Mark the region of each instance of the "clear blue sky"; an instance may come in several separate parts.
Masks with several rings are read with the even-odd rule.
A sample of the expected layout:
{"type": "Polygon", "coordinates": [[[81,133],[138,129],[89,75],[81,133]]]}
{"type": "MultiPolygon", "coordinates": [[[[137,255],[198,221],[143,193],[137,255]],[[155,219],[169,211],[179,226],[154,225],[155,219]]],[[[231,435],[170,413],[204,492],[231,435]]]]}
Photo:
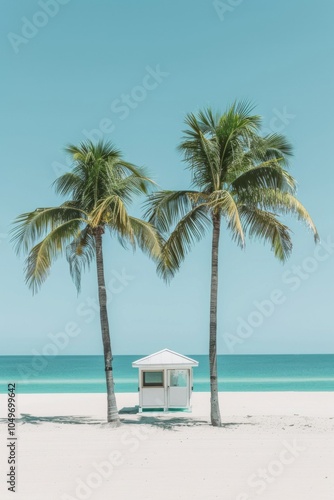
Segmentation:
{"type": "MultiPolygon", "coordinates": [[[[334,174],[332,150],[333,136],[333,29],[334,3],[330,0],[241,1],[235,8],[226,0],[219,16],[212,1],[201,0],[163,1],[63,0],[44,7],[50,14],[41,14],[43,1],[19,0],[2,5],[1,28],[1,56],[2,62],[1,95],[2,181],[0,186],[1,318],[0,354],[30,354],[43,351],[59,332],[69,331],[67,347],[57,347],[59,354],[101,354],[102,350],[96,300],[95,268],[85,276],[79,298],[69,276],[66,262],[59,261],[39,293],[34,298],[24,284],[23,263],[14,253],[8,237],[11,222],[19,213],[59,203],[51,188],[51,182],[67,167],[63,147],[68,143],[78,143],[93,130],[122,149],[127,160],[148,168],[153,178],[164,188],[187,187],[190,180],[175,149],[181,136],[185,114],[207,105],[222,110],[235,99],[246,98],[255,102],[267,129],[284,132],[295,146],[295,155],[290,169],[299,182],[298,195],[315,220],[325,247],[314,257],[315,248],[311,234],[297,222],[288,219],[294,232],[294,252],[285,266],[276,261],[268,246],[251,242],[243,252],[230,241],[228,233],[223,232],[221,245],[218,343],[220,353],[334,353],[333,303],[334,251],[329,242],[334,241],[333,192],[334,174]]],[[[210,240],[208,236],[189,256],[177,277],[168,287],[156,276],[154,264],[141,254],[123,250],[116,241],[105,243],[106,280],[113,292],[109,310],[114,354],[147,353],[166,347],[185,353],[207,353],[208,338],[210,240]]],[[[133,213],[140,213],[139,205],[133,208],[133,213]]]]}

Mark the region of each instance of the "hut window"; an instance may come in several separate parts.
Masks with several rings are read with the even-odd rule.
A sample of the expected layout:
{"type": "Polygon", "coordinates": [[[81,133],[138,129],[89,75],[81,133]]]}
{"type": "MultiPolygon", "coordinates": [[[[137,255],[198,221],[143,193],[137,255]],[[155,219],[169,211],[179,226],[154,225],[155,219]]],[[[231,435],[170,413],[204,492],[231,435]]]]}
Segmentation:
{"type": "Polygon", "coordinates": [[[163,372],[161,371],[145,371],[147,372],[143,372],[143,387],[163,387],[163,372]]]}

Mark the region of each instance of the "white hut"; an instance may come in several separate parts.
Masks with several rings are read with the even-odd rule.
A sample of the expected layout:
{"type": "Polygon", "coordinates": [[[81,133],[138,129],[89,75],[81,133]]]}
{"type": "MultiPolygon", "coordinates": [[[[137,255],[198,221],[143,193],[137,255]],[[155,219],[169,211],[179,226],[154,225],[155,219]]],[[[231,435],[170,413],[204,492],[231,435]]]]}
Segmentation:
{"type": "Polygon", "coordinates": [[[198,366],[198,362],[190,358],[167,349],[157,352],[133,362],[132,366],[139,369],[139,411],[141,412],[143,408],[157,409],[163,408],[164,410],[180,408],[181,409],[191,409],[191,397],[193,386],[193,377],[192,368],[198,366]]]}

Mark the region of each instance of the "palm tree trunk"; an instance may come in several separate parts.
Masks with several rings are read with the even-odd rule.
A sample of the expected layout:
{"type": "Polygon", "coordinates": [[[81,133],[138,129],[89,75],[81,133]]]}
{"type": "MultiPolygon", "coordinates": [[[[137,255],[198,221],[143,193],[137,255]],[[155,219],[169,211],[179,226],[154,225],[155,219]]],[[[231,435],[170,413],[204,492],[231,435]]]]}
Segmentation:
{"type": "Polygon", "coordinates": [[[104,355],[107,392],[107,421],[120,426],[120,422],[114,389],[114,383],[112,367],[112,355],[107,308],[107,299],[104,274],[104,268],[102,246],[102,235],[104,231],[103,227],[99,226],[94,232],[96,247],[96,261],[97,267],[98,289],[100,312],[100,317],[104,355]]]}
{"type": "Polygon", "coordinates": [[[221,419],[219,406],[218,391],[217,362],[217,309],[218,287],[218,255],[220,231],[220,224],[221,222],[220,215],[214,214],[213,219],[212,255],[211,282],[210,309],[210,328],[209,351],[210,373],[211,406],[211,422],[213,426],[221,426],[221,419]]]}

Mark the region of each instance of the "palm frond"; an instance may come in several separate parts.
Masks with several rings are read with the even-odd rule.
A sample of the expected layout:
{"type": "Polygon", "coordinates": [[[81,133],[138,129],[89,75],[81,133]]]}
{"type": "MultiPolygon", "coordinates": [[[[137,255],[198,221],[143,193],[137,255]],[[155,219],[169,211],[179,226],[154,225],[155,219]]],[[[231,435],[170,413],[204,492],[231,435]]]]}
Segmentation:
{"type": "Polygon", "coordinates": [[[122,237],[124,236],[133,242],[133,236],[131,224],[129,222],[129,216],[123,201],[118,196],[112,196],[100,201],[92,212],[91,214],[90,225],[93,227],[106,224],[107,225],[122,237]]]}
{"type": "Polygon", "coordinates": [[[82,224],[86,222],[85,218],[87,214],[82,210],[70,204],[72,202],[68,202],[58,207],[53,207],[39,208],[31,212],[24,213],[17,217],[14,222],[14,227],[11,231],[14,247],[18,253],[22,251],[27,252],[35,242],[50,230],[52,230],[63,223],[74,219],[81,220],[82,224]]]}
{"type": "Polygon", "coordinates": [[[157,184],[153,180],[149,178],[146,169],[142,167],[135,166],[134,164],[127,162],[123,160],[117,161],[117,167],[122,174],[122,178],[126,178],[132,174],[132,178],[137,177],[135,178],[141,179],[142,183],[142,193],[147,194],[151,188],[157,184]]]}
{"type": "Polygon", "coordinates": [[[230,229],[232,234],[232,239],[234,240],[242,247],[244,246],[245,242],[244,234],[242,225],[239,214],[239,209],[237,204],[232,195],[228,191],[224,190],[220,190],[212,193],[207,204],[213,212],[219,213],[227,220],[228,224],[228,229],[230,229]]]}
{"type": "Polygon", "coordinates": [[[199,195],[199,191],[169,191],[165,190],[156,192],[151,195],[145,205],[146,210],[144,217],[148,219],[150,223],[154,224],[157,229],[162,233],[167,233],[174,224],[191,210],[192,207],[195,202],[197,196],[199,195]]]}
{"type": "Polygon", "coordinates": [[[134,174],[130,174],[125,177],[118,182],[115,186],[114,191],[126,202],[130,203],[135,195],[148,194],[155,184],[152,180],[147,177],[140,175],[134,174]]]}
{"type": "Polygon", "coordinates": [[[134,217],[129,217],[129,224],[131,225],[135,241],[139,248],[151,258],[156,261],[161,258],[161,252],[164,241],[160,234],[154,226],[148,222],[134,217]]]}
{"type": "Polygon", "coordinates": [[[249,100],[242,100],[240,101],[235,101],[225,112],[221,117],[219,121],[219,125],[216,132],[223,147],[222,154],[225,155],[229,149],[232,149],[239,144],[247,145],[255,137],[256,137],[260,128],[262,120],[260,116],[251,114],[255,106],[249,100]]]}
{"type": "Polygon", "coordinates": [[[157,270],[159,275],[160,275],[167,281],[169,281],[179,269],[180,266],[186,255],[190,250],[195,242],[200,240],[204,236],[207,229],[212,226],[212,222],[208,215],[208,211],[206,205],[198,205],[190,210],[178,223],[166,242],[162,250],[161,258],[157,270]]]}
{"type": "Polygon", "coordinates": [[[66,172],[66,173],[57,178],[53,183],[56,193],[65,196],[69,194],[73,193],[75,198],[75,193],[79,192],[82,188],[84,180],[81,176],[72,172],[66,172]]]}
{"type": "Polygon", "coordinates": [[[214,113],[212,109],[210,107],[199,111],[198,116],[198,123],[203,134],[209,134],[214,135],[217,127],[219,123],[220,115],[218,112],[214,113]]]}
{"type": "Polygon", "coordinates": [[[184,159],[192,173],[194,185],[203,191],[213,191],[221,189],[230,166],[249,146],[257,134],[261,123],[261,117],[251,114],[253,107],[248,101],[235,102],[222,116],[214,115],[210,108],[199,112],[197,117],[192,113],[187,115],[185,121],[189,128],[184,131],[184,137],[177,149],[184,155],[184,159]]]}
{"type": "Polygon", "coordinates": [[[288,166],[289,162],[289,158],[293,155],[293,148],[291,144],[286,137],[280,134],[274,133],[276,134],[270,134],[263,137],[259,136],[255,136],[252,141],[250,145],[248,153],[252,160],[256,160],[260,162],[265,162],[269,160],[274,159],[279,160],[282,165],[288,166]]]}
{"type": "Polygon", "coordinates": [[[158,252],[158,236],[155,229],[148,223],[129,217],[126,206],[136,195],[149,193],[154,183],[146,174],[145,170],[123,160],[121,152],[110,142],[100,141],[95,144],[89,140],[77,145],[69,144],[65,150],[71,157],[73,163],[71,171],[59,177],[54,183],[55,191],[61,195],[70,195],[71,200],[58,207],[41,208],[21,215],[15,220],[12,239],[17,251],[29,252],[26,268],[26,281],[35,292],[46,277],[53,260],[63,253],[65,242],[67,246],[66,256],[70,266],[71,275],[78,290],[80,290],[81,273],[90,263],[95,251],[95,242],[92,234],[97,227],[100,231],[106,227],[123,242],[130,242],[133,247],[137,244],[155,259],[158,252]]]}
{"type": "Polygon", "coordinates": [[[245,231],[251,239],[253,238],[262,240],[271,244],[271,247],[276,257],[283,262],[288,258],[292,250],[291,232],[289,228],[278,220],[275,214],[255,208],[243,205],[245,206],[240,207],[240,215],[245,231]]]}
{"type": "Polygon", "coordinates": [[[66,246],[66,258],[69,264],[70,272],[73,281],[79,294],[81,287],[81,279],[82,271],[89,267],[91,262],[95,255],[95,240],[92,234],[90,227],[86,227],[66,246]]]}
{"type": "Polygon", "coordinates": [[[65,152],[69,154],[74,161],[83,163],[84,164],[90,163],[97,160],[102,160],[106,161],[112,158],[117,160],[117,159],[121,158],[121,154],[120,150],[115,147],[110,141],[98,141],[96,144],[88,140],[80,143],[80,145],[78,146],[71,144],[65,147],[65,152]]]}
{"type": "Polygon", "coordinates": [[[294,192],[296,188],[296,182],[292,175],[291,175],[281,167],[278,160],[269,160],[265,162],[250,168],[236,177],[231,183],[231,187],[238,193],[242,190],[249,191],[251,195],[253,189],[262,188],[267,188],[290,191],[290,192],[294,192]]]}
{"type": "Polygon", "coordinates": [[[319,242],[319,235],[316,227],[309,213],[300,201],[296,197],[289,193],[271,189],[261,189],[253,191],[252,195],[253,202],[257,204],[260,209],[267,210],[272,210],[281,214],[287,215],[289,214],[296,215],[299,221],[305,223],[308,229],[313,233],[315,242],[319,242]]]}
{"type": "Polygon", "coordinates": [[[25,271],[26,277],[26,282],[29,287],[35,293],[48,276],[52,264],[59,255],[61,255],[66,247],[73,238],[77,238],[82,223],[82,219],[72,219],[72,220],[65,222],[49,232],[45,238],[31,249],[27,258],[25,271]]]}

